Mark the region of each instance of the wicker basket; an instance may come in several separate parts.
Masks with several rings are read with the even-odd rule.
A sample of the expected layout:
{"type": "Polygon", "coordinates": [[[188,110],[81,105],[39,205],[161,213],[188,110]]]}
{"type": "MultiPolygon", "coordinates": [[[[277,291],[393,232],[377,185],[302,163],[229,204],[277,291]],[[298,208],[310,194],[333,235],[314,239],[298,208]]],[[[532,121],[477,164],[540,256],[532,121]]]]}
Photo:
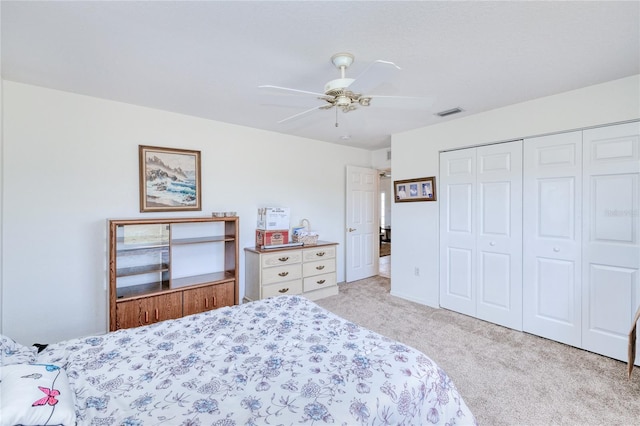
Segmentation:
{"type": "Polygon", "coordinates": [[[310,231],[310,222],[306,219],[302,219],[301,226],[304,226],[304,230],[299,233],[294,233],[292,236],[292,241],[296,243],[302,242],[304,246],[311,245],[316,245],[318,241],[318,235],[316,232],[310,231]]]}

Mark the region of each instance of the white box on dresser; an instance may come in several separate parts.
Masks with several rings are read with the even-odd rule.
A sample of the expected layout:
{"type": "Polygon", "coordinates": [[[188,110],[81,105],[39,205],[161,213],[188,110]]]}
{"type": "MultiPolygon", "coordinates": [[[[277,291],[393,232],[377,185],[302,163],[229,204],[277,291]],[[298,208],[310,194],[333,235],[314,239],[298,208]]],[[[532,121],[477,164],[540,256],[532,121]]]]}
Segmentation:
{"type": "Polygon", "coordinates": [[[320,241],[317,245],[276,249],[245,248],[245,301],[257,300],[284,294],[299,294],[313,300],[338,294],[336,271],[336,249],[337,243],[320,241]]]}

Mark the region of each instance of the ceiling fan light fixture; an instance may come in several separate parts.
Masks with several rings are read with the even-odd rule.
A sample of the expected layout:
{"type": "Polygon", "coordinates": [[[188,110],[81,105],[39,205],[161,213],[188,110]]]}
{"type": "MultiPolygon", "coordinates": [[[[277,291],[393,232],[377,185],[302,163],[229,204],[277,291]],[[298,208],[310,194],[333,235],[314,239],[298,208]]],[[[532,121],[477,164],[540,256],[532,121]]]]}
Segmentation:
{"type": "Polygon", "coordinates": [[[346,107],[350,105],[352,100],[351,99],[351,98],[345,95],[340,95],[342,96],[338,96],[336,99],[335,105],[339,107],[346,107]]]}
{"type": "Polygon", "coordinates": [[[338,116],[339,108],[344,113],[370,106],[371,101],[375,99],[376,108],[390,106],[394,102],[385,102],[396,100],[409,102],[409,106],[420,103],[419,107],[424,107],[428,100],[428,107],[434,102],[429,98],[422,98],[395,96],[368,95],[367,91],[378,86],[389,78],[392,73],[401,69],[391,61],[377,60],[368,65],[356,78],[347,78],[345,74],[346,69],[354,63],[354,55],[347,53],[336,53],[331,58],[331,62],[340,71],[340,77],[329,81],[324,86],[324,93],[270,85],[258,86],[262,88],[273,89],[290,93],[312,95],[323,104],[303,111],[280,120],[279,124],[304,116],[315,111],[335,108],[336,112],[335,127],[339,127],[338,116]],[[418,100],[423,102],[414,102],[418,100]]]}

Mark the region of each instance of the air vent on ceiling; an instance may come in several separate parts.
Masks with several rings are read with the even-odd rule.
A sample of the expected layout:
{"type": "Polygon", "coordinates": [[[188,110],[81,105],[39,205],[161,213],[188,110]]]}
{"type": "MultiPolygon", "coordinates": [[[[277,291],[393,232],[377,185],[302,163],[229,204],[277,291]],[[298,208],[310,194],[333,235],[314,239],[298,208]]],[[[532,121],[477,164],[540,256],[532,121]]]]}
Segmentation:
{"type": "Polygon", "coordinates": [[[442,117],[444,117],[462,112],[463,111],[461,108],[457,107],[455,108],[454,108],[436,113],[435,115],[442,117]]]}

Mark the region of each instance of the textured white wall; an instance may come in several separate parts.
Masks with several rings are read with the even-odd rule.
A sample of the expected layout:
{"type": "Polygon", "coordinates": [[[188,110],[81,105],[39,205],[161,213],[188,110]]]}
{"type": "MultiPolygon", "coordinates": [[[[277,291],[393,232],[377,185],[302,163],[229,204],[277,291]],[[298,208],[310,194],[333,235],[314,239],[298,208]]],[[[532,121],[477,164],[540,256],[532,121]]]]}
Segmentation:
{"type": "MultiPolygon", "coordinates": [[[[3,90],[3,82],[0,78],[0,165],[3,165],[3,145],[4,147],[3,138],[3,106],[2,98],[3,90]]],[[[2,259],[3,245],[2,215],[3,213],[3,180],[4,174],[0,168],[0,259],[2,259]]],[[[3,304],[3,274],[0,268],[0,310],[3,304]]],[[[1,40],[0,43],[0,77],[2,74],[2,67],[1,40]]],[[[3,328],[3,316],[0,311],[0,332],[3,328]]],[[[2,22],[1,17],[1,12],[2,8],[0,6],[0,23],[2,22]]]]}
{"type": "MultiPolygon", "coordinates": [[[[392,137],[392,168],[394,180],[436,175],[437,187],[439,191],[439,151],[490,143],[521,139],[526,137],[632,120],[640,119],[640,74],[613,81],[498,109],[399,134],[392,137]]],[[[393,295],[433,306],[438,306],[439,296],[439,259],[438,255],[439,239],[439,215],[438,202],[394,203],[392,208],[393,252],[391,263],[392,276],[391,281],[393,295]],[[421,272],[416,277],[415,268],[421,272]]]]}
{"type": "Polygon", "coordinates": [[[106,331],[107,308],[106,299],[107,273],[106,218],[187,216],[210,215],[212,211],[237,211],[241,221],[240,296],[244,294],[244,247],[254,245],[257,207],[270,205],[291,207],[292,225],[307,217],[323,240],[338,241],[338,281],[344,281],[345,168],[347,164],[371,167],[370,151],[294,137],[120,103],[5,81],[3,94],[4,106],[3,206],[2,307],[3,333],[25,344],[51,342],[77,336],[106,331]],[[139,213],[138,148],[139,144],[201,150],[203,212],[139,213]]]}

